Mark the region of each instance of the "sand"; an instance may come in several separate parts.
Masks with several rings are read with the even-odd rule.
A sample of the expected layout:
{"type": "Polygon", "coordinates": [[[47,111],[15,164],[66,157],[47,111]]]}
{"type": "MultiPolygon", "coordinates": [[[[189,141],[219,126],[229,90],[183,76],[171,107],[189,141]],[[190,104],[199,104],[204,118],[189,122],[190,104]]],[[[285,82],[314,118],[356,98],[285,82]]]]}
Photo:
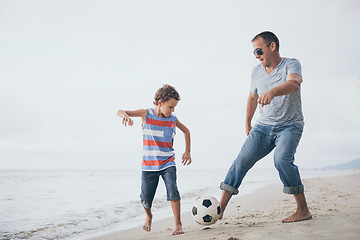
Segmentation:
{"type": "Polygon", "coordinates": [[[235,196],[231,199],[223,219],[208,227],[202,226],[194,222],[189,212],[183,214],[182,218],[185,234],[177,236],[171,236],[173,229],[173,218],[156,221],[156,212],[154,212],[155,219],[150,233],[143,231],[141,226],[127,230],[115,232],[93,238],[90,240],[147,239],[161,240],[163,239],[220,240],[224,239],[228,240],[271,239],[342,239],[360,239],[360,173],[352,175],[324,178],[304,179],[305,193],[309,208],[313,216],[311,220],[293,223],[281,223],[282,219],[292,214],[295,210],[296,205],[293,196],[282,193],[282,188],[281,184],[270,185],[258,190],[252,194],[240,197],[235,196]]]}

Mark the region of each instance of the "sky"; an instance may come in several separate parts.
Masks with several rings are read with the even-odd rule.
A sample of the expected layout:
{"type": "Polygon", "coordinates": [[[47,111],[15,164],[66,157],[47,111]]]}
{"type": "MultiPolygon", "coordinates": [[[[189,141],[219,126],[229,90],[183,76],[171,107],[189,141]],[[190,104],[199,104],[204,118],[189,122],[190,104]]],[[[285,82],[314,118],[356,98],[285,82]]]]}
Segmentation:
{"type": "MultiPolygon", "coordinates": [[[[78,1],[74,0],[50,1],[0,0],[0,169],[115,169],[140,168],[142,153],[141,119],[136,119],[133,127],[124,127],[116,113],[119,109],[132,110],[152,107],[154,93],[164,84],[171,84],[179,91],[181,99],[175,110],[176,117],[191,130],[193,163],[188,168],[228,168],[237,155],[245,139],[245,119],[246,103],[250,88],[251,71],[259,62],[253,57],[251,39],[257,34],[266,30],[274,32],[280,40],[280,53],[282,57],[295,57],[301,62],[304,81],[301,86],[303,110],[305,121],[304,133],[297,151],[295,163],[302,168],[316,168],[343,163],[360,157],[360,103],[359,42],[360,2],[355,0],[251,1],[215,1],[209,0],[155,1],[78,1]]],[[[184,136],[178,129],[175,142],[176,155],[179,169],[181,156],[184,150],[184,136]]],[[[257,165],[265,168],[273,166],[272,153],[257,165]]]]}

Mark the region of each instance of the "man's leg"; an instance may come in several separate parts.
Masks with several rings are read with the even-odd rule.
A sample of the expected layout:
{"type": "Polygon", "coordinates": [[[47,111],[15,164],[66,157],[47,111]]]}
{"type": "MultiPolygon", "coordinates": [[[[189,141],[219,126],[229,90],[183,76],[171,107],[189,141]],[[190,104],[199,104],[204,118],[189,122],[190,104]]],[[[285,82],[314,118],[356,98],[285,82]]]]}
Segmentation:
{"type": "Polygon", "coordinates": [[[280,178],[284,185],[283,192],[289,194],[293,194],[297,204],[297,208],[294,214],[281,221],[284,223],[300,221],[305,220],[312,218],[312,216],[308,209],[305,197],[304,191],[304,187],[302,184],[298,168],[294,163],[295,158],[294,157],[296,150],[302,135],[302,127],[298,125],[293,125],[280,129],[277,133],[276,142],[276,146],[274,154],[274,160],[275,166],[279,173],[280,178]]]}
{"type": "Polygon", "coordinates": [[[239,154],[231,166],[225,178],[224,182],[221,183],[220,188],[223,190],[221,199],[220,204],[222,211],[220,218],[222,218],[227,205],[232,196],[238,194],[238,189],[243,179],[250,168],[252,168],[255,163],[270,153],[275,146],[271,136],[271,127],[266,126],[262,125],[255,125],[253,129],[250,132],[239,154]]]}
{"type": "Polygon", "coordinates": [[[220,199],[221,214],[219,219],[222,219],[223,218],[223,214],[225,209],[233,194],[230,192],[226,190],[223,190],[222,192],[221,201],[220,199]]]}
{"type": "Polygon", "coordinates": [[[287,223],[300,221],[307,220],[312,218],[312,216],[307,206],[305,195],[304,193],[300,193],[298,194],[294,194],[295,199],[297,204],[297,208],[295,213],[287,218],[282,220],[283,223],[287,223]]]}

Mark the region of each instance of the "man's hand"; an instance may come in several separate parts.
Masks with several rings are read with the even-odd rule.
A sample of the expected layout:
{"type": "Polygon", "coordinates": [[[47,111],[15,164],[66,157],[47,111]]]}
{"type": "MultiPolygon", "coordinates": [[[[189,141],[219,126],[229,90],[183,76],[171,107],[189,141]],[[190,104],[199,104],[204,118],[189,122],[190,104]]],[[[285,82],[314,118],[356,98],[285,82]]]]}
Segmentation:
{"type": "Polygon", "coordinates": [[[261,106],[262,107],[271,103],[271,102],[275,96],[272,92],[272,90],[270,90],[268,91],[263,94],[259,96],[258,101],[258,102],[261,106]]]}
{"type": "Polygon", "coordinates": [[[247,124],[249,123],[246,123],[245,130],[247,136],[248,136],[252,128],[251,123],[247,124]]]}
{"type": "Polygon", "coordinates": [[[266,105],[270,104],[274,97],[277,96],[287,95],[291,94],[299,89],[302,82],[302,77],[297,74],[293,73],[292,73],[287,76],[287,80],[282,84],[270,90],[259,96],[258,101],[258,102],[261,106],[262,107],[266,105]]]}

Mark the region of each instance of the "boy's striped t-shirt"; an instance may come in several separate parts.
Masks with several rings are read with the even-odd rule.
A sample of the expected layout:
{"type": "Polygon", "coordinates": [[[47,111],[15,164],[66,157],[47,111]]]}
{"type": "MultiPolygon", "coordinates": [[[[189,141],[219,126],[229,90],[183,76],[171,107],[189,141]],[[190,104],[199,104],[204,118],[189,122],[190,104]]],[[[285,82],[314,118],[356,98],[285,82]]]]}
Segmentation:
{"type": "Polygon", "coordinates": [[[147,115],[144,122],[143,129],[143,152],[142,171],[159,171],[172,166],[175,166],[175,153],[173,147],[174,137],[176,133],[176,117],[172,115],[166,118],[161,118],[156,115],[153,108],[148,109],[147,115]]]}

